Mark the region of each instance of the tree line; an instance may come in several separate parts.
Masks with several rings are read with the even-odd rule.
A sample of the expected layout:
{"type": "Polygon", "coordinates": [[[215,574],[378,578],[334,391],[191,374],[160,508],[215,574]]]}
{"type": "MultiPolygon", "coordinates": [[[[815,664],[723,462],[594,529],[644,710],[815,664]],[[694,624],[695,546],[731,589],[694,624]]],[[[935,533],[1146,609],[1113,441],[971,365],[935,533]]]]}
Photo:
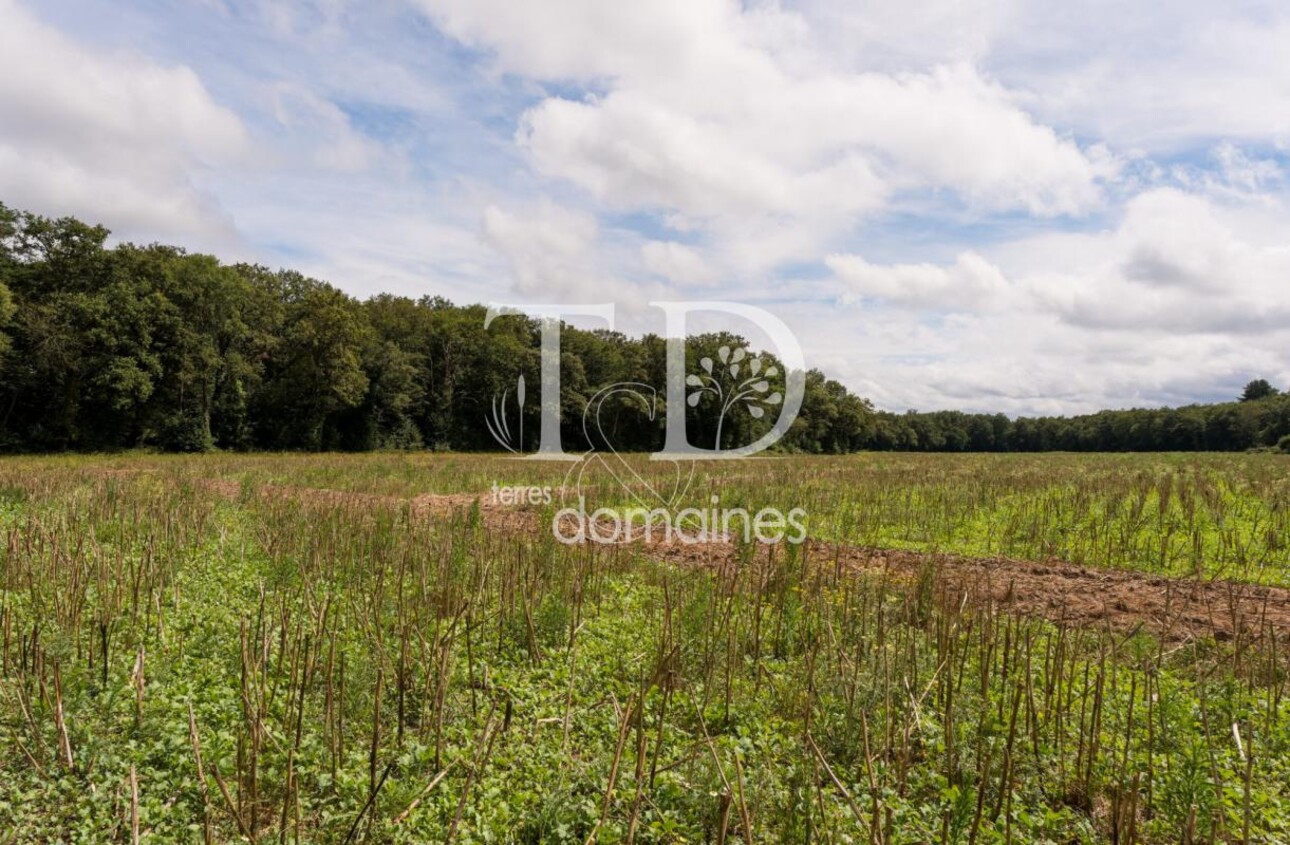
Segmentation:
{"type": "MultiPolygon", "coordinates": [[[[71,218],[52,219],[0,206],[0,452],[151,448],[167,451],[432,449],[470,451],[502,449],[486,421],[498,420],[519,452],[536,448],[539,410],[535,395],[518,402],[520,377],[536,385],[540,366],[540,326],[535,320],[506,316],[485,327],[485,307],[383,294],[362,300],[294,271],[231,263],[161,244],[108,246],[109,230],[71,218]]],[[[810,453],[842,453],[864,450],[972,451],[1239,450],[1290,443],[1290,397],[1254,382],[1240,402],[1169,409],[1110,411],[1085,416],[1011,419],[1001,414],[883,412],[817,370],[810,370],[800,415],[777,448],[810,453]]],[[[666,384],[666,343],[660,336],[567,328],[562,334],[562,433],[568,451],[590,447],[581,420],[592,402],[606,436],[623,452],[661,448],[665,411],[636,395],[598,393],[614,383],[666,384]]],[[[696,374],[685,411],[694,445],[727,447],[752,441],[777,418],[784,373],[774,356],[751,350],[738,335],[715,332],[687,339],[687,372],[696,374]],[[719,377],[733,379],[725,393],[701,389],[719,377]],[[749,389],[729,402],[740,379],[749,389]]]]}

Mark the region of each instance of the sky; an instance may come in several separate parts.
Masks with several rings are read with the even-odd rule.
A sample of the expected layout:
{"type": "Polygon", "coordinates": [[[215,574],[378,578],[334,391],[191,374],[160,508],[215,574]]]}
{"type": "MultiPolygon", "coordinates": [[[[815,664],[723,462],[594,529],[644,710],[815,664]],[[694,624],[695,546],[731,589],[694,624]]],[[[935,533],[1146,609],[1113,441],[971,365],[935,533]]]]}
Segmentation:
{"type": "Polygon", "coordinates": [[[1058,414],[1231,399],[1256,376],[1290,388],[1290,5],[1277,3],[960,0],[804,0],[800,2],[531,0],[0,0],[0,203],[52,216],[73,215],[109,226],[118,240],[158,242],[309,273],[354,294],[444,295],[458,302],[617,302],[623,331],[662,330],[650,300],[732,300],[762,306],[786,321],[800,341],[808,361],[882,408],[1058,414]]]}

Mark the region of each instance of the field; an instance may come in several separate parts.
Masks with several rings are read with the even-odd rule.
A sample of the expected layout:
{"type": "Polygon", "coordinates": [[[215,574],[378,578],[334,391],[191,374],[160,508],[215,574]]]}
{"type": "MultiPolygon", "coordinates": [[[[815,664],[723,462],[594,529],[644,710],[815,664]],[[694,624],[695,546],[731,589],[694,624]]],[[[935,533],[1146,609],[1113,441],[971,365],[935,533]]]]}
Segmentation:
{"type": "MultiPolygon", "coordinates": [[[[1282,843],[1290,841],[1290,458],[1276,455],[875,455],[763,458],[704,466],[687,496],[697,506],[804,508],[812,542],[772,547],[737,542],[557,544],[549,528],[552,506],[506,507],[493,499],[492,485],[562,487],[567,467],[482,456],[389,454],[10,458],[0,461],[0,842],[453,842],[1282,843]]],[[[629,460],[645,483],[669,485],[669,466],[629,460]]],[[[587,478],[587,488],[609,501],[627,496],[611,478],[587,478]]]]}

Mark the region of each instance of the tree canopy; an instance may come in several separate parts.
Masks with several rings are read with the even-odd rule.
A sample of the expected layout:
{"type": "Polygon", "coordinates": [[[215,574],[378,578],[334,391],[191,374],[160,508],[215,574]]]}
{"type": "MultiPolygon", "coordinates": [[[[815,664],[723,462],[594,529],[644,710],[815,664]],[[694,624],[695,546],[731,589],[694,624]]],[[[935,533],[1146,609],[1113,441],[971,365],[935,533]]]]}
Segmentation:
{"type": "Polygon", "coordinates": [[[1267,398],[1278,394],[1279,390],[1271,385],[1266,379],[1257,379],[1249,382],[1245,387],[1240,398],[1243,401],[1254,401],[1267,398]]]}
{"type": "MultiPolygon", "coordinates": [[[[414,299],[383,294],[361,301],[328,284],[293,271],[237,264],[159,244],[107,246],[109,231],[72,218],[50,219],[0,206],[0,451],[156,449],[165,451],[418,448],[491,451],[500,448],[485,423],[499,397],[508,397],[515,420],[512,446],[523,452],[537,446],[539,407],[533,397],[517,412],[516,389],[521,377],[536,385],[540,367],[540,327],[534,320],[509,317],[484,328],[485,308],[432,297],[414,299]]],[[[1169,409],[1107,411],[1085,416],[1011,419],[1001,414],[882,412],[818,370],[809,371],[800,415],[777,448],[791,451],[841,453],[863,450],[969,451],[1240,450],[1283,443],[1290,432],[1290,398],[1262,379],[1250,382],[1237,402],[1169,409]]],[[[562,338],[562,433],[568,451],[587,447],[580,421],[592,401],[619,450],[655,450],[662,446],[664,417],[626,393],[597,397],[600,388],[625,381],[663,387],[667,346],[662,338],[566,328],[562,338]]],[[[728,447],[750,442],[770,427],[778,410],[761,402],[774,398],[782,368],[773,356],[749,350],[742,337],[717,332],[687,339],[688,373],[702,372],[717,362],[760,374],[724,418],[715,412],[728,397],[698,390],[686,409],[694,445],[728,447]]]]}

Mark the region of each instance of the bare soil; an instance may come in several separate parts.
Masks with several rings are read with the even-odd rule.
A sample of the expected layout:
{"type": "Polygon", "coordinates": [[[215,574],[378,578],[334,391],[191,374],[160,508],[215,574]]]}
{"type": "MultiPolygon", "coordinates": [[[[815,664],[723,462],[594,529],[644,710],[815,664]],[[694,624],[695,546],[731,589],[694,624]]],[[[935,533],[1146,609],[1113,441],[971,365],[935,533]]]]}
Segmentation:
{"type": "MultiPolygon", "coordinates": [[[[911,581],[929,572],[939,590],[951,597],[1061,624],[1104,628],[1125,634],[1141,629],[1171,643],[1206,637],[1225,642],[1241,637],[1246,641],[1275,637],[1276,642],[1290,644],[1290,589],[1223,580],[1210,581],[1162,576],[1127,570],[1092,568],[1055,560],[1037,562],[996,557],[987,558],[870,548],[809,541],[803,555],[807,564],[843,572],[876,574],[911,581]]],[[[723,567],[737,564],[737,550],[729,544],[655,545],[659,557],[679,564],[723,567]]]]}
{"type": "MultiPolygon", "coordinates": [[[[1000,610],[1068,625],[1103,628],[1126,634],[1143,629],[1170,644],[1208,637],[1218,641],[1271,639],[1274,645],[1290,644],[1290,589],[1224,580],[1207,581],[1123,570],[1083,567],[1058,560],[1032,561],[1001,558],[982,558],[863,547],[809,540],[800,552],[805,563],[840,573],[865,574],[908,580],[930,575],[939,591],[953,599],[994,606],[1000,610]]],[[[541,531],[537,509],[502,506],[485,494],[424,494],[411,499],[331,490],[273,485],[260,488],[261,495],[293,498],[334,505],[408,505],[414,515],[443,517],[476,506],[488,529],[508,533],[541,531]]],[[[638,539],[631,541],[656,558],[685,568],[700,567],[725,571],[750,563],[766,563],[784,552],[777,546],[754,546],[752,557],[731,542],[715,541],[696,543],[638,539]]],[[[241,488],[232,482],[210,481],[210,489],[228,496],[237,496],[241,488]]]]}

